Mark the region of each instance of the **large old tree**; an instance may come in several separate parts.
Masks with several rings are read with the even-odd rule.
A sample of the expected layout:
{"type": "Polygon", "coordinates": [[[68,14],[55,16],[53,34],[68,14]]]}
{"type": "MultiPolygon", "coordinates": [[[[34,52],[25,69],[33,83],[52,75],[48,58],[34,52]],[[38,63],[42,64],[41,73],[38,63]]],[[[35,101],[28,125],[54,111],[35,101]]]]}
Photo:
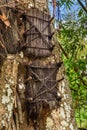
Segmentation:
{"type": "Polygon", "coordinates": [[[74,112],[72,108],[72,101],[71,94],[68,83],[66,77],[64,67],[62,63],[61,56],[61,52],[59,46],[57,45],[53,36],[52,18],[50,17],[47,6],[48,3],[47,0],[1,0],[0,3],[0,130],[58,130],[78,130],[75,121],[74,112]]]}

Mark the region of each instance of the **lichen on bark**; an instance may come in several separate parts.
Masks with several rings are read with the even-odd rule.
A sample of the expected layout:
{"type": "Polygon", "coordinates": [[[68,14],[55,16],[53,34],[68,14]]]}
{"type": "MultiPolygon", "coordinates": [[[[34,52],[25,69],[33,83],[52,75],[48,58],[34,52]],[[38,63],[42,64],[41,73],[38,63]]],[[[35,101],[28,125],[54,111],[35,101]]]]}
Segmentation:
{"type": "Polygon", "coordinates": [[[1,130],[4,126],[7,129],[9,129],[12,115],[13,109],[15,98],[16,91],[17,79],[18,63],[16,57],[17,56],[12,55],[8,55],[4,62],[3,63],[1,68],[1,72],[0,85],[0,128],[1,130]]]}

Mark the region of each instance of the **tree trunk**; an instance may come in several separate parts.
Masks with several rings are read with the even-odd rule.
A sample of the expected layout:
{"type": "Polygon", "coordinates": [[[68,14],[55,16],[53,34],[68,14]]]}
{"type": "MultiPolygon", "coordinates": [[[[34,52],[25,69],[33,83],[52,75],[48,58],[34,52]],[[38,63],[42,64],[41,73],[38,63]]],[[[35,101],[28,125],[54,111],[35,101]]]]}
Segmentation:
{"type": "MultiPolygon", "coordinates": [[[[0,33],[0,47],[1,45],[0,54],[1,60],[0,83],[0,130],[22,130],[20,129],[27,130],[77,130],[77,124],[76,126],[74,111],[72,107],[72,99],[71,94],[65,72],[64,67],[62,64],[61,53],[60,49],[58,45],[55,45],[54,49],[52,51],[51,55],[43,57],[26,56],[26,46],[22,43],[26,43],[29,39],[27,39],[24,35],[27,28],[29,29],[35,21],[34,20],[29,25],[29,21],[27,22],[24,16],[27,10],[29,10],[27,14],[28,16],[30,13],[31,6],[32,7],[36,8],[40,11],[44,12],[44,16],[50,17],[48,15],[47,0],[28,0],[19,1],[13,2],[15,1],[7,0],[8,1],[3,0],[0,4],[1,4],[1,8],[0,12],[2,17],[0,23],[1,30],[0,33]],[[60,65],[59,66],[56,72],[55,70],[56,75],[56,79],[55,77],[55,73],[51,78],[56,80],[57,84],[56,88],[57,89],[53,88],[54,94],[50,89],[52,94],[50,95],[47,91],[47,90],[42,91],[48,99],[42,99],[42,95],[41,97],[40,95],[41,101],[38,103],[32,101],[32,88],[34,89],[33,92],[34,94],[37,90],[38,86],[43,85],[42,87],[51,87],[51,83],[42,83],[41,77],[38,78],[39,77],[38,76],[46,76],[46,73],[50,75],[48,71],[52,72],[51,71],[55,64],[56,64],[60,65]],[[35,70],[36,71],[32,71],[32,66],[29,65],[36,65],[43,68],[39,71],[39,75],[37,73],[38,68],[34,68],[35,70]],[[53,97],[53,93],[55,98],[55,100],[49,101],[53,97]],[[37,78],[34,80],[38,79],[40,81],[33,81],[32,83],[33,78],[37,78]],[[44,67],[48,67],[46,68],[44,70],[44,67]],[[3,8],[3,4],[5,5],[3,8]],[[19,10],[19,12],[16,11],[19,10]],[[3,15],[4,12],[4,17],[3,15]],[[6,15],[6,20],[5,18],[6,15]],[[24,56],[23,54],[24,51],[24,56]]],[[[47,42],[48,40],[44,40],[44,36],[38,30],[35,25],[35,30],[33,31],[38,31],[39,34],[42,39],[42,41],[47,42]]],[[[55,41],[53,37],[52,42],[54,46],[55,41]]],[[[39,56],[42,51],[38,54],[39,56]]],[[[47,29],[46,34],[48,31],[47,29]]],[[[34,100],[37,101],[39,100],[34,100]]]]}

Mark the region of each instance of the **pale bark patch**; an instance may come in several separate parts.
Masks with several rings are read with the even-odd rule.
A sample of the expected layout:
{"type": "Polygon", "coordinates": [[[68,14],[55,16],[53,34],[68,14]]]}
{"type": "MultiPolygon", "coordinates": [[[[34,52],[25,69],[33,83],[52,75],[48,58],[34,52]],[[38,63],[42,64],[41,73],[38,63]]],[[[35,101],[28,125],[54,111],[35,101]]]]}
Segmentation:
{"type": "Polygon", "coordinates": [[[16,89],[17,79],[17,71],[18,65],[16,57],[15,57],[11,55],[9,55],[5,61],[3,63],[1,77],[1,82],[0,80],[1,87],[1,91],[2,95],[0,95],[0,112],[1,110],[0,114],[0,118],[1,122],[0,120],[1,124],[0,129],[5,126],[6,127],[8,128],[9,127],[9,123],[12,115],[13,108],[15,95],[16,90],[14,89],[16,89]]]}

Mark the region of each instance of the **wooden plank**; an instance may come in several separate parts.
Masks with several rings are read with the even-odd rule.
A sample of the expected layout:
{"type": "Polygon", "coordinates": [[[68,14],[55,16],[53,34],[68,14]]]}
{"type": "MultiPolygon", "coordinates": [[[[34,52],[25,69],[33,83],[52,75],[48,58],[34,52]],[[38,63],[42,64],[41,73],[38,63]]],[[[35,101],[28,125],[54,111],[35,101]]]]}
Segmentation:
{"type": "Polygon", "coordinates": [[[53,35],[51,34],[50,25],[50,15],[47,14],[43,12],[36,9],[31,9],[29,13],[30,16],[35,16],[33,17],[28,17],[28,15],[26,15],[26,19],[28,19],[25,21],[29,23],[29,27],[32,29],[29,30],[28,28],[24,34],[26,38],[26,43],[30,45],[26,46],[24,47],[26,47],[25,54],[26,55],[28,56],[29,55],[37,57],[46,57],[50,56],[53,48],[51,41],[51,39],[53,35]],[[44,20],[37,19],[40,18],[44,20]],[[49,22],[44,21],[46,20],[49,22]]]}
{"type": "MultiPolygon", "coordinates": [[[[59,101],[59,100],[62,98],[58,96],[57,93],[56,89],[57,89],[56,87],[57,83],[61,81],[62,79],[63,81],[63,78],[58,81],[56,79],[56,75],[55,71],[57,71],[57,68],[50,68],[51,72],[50,73],[49,68],[46,68],[46,73],[45,71],[45,67],[44,69],[38,68],[38,69],[34,67],[33,69],[32,67],[32,70],[30,66],[26,66],[30,69],[27,69],[29,70],[28,72],[30,76],[31,74],[34,78],[32,80],[32,82],[30,80],[29,82],[32,83],[33,82],[35,85],[36,83],[36,85],[35,89],[37,88],[37,91],[33,88],[34,94],[32,100],[34,102],[39,100],[37,99],[42,99],[39,101],[42,101],[44,99],[48,101],[49,102],[47,99],[51,99],[55,98],[54,99],[59,101]],[[49,84],[51,85],[48,85],[49,84]]],[[[55,66],[57,65],[53,65],[51,66],[55,66]]]]}
{"type": "Polygon", "coordinates": [[[42,38],[43,42],[45,42],[50,50],[50,48],[52,48],[51,44],[48,44],[52,42],[50,42],[48,43],[45,39],[41,31],[31,22],[29,18],[28,19],[29,23],[33,26],[35,27],[35,28],[38,32],[42,38]]]}
{"type": "Polygon", "coordinates": [[[64,62],[60,62],[58,63],[47,66],[34,65],[29,65],[30,69],[31,68],[44,69],[54,69],[58,68],[56,69],[60,68],[63,63],[64,62]]]}
{"type": "Polygon", "coordinates": [[[49,16],[51,19],[50,14],[47,13],[44,13],[43,11],[40,11],[39,9],[36,8],[33,8],[29,10],[29,14],[27,14],[25,13],[25,15],[32,18],[36,18],[43,21],[43,13],[45,15],[45,19],[44,20],[45,20],[45,22],[48,22],[48,19],[47,16],[49,16]],[[32,11],[37,13],[36,14],[38,14],[36,17],[35,13],[33,13],[33,15],[32,15],[32,11]],[[40,14],[40,15],[39,15],[40,14]]]}

